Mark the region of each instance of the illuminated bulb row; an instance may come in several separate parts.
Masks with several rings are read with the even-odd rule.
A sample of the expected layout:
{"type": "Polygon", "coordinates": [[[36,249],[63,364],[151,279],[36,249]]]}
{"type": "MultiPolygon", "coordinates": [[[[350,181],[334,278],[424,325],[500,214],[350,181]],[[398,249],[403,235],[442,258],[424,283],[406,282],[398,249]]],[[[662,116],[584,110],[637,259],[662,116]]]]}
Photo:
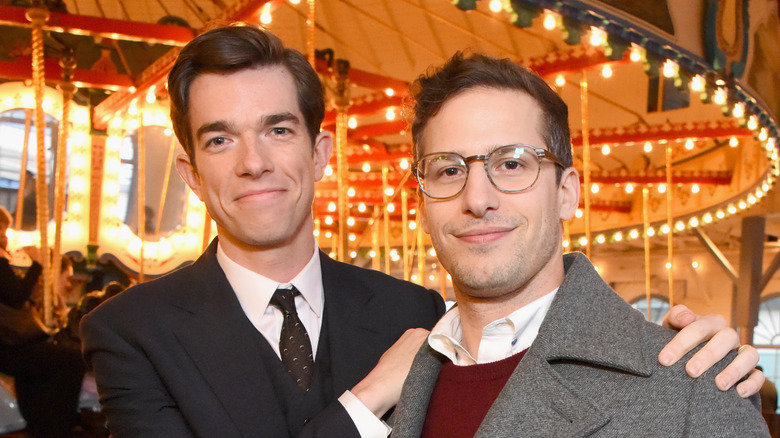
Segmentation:
{"type": "MultiPolygon", "coordinates": [[[[697,216],[690,217],[686,221],[680,220],[676,221],[674,225],[674,231],[679,232],[702,225],[709,224],[713,222],[739,213],[751,207],[760,201],[770,189],[775,178],[769,176],[762,184],[751,193],[747,194],[744,198],[723,208],[697,216]]],[[[628,232],[627,237],[622,230],[614,232],[608,240],[607,234],[598,234],[593,240],[592,244],[601,244],[605,243],[609,240],[613,242],[619,242],[626,239],[630,240],[634,240],[642,236],[642,232],[641,228],[634,228],[628,232]]],[[[657,227],[649,227],[646,234],[651,237],[657,234],[667,235],[670,231],[668,225],[664,223],[657,227]]],[[[582,236],[575,242],[581,247],[587,246],[587,237],[582,236]]],[[[581,218],[583,214],[582,209],[577,209],[574,217],[581,218]]],[[[564,247],[567,248],[572,244],[568,241],[563,241],[564,247]]]]}

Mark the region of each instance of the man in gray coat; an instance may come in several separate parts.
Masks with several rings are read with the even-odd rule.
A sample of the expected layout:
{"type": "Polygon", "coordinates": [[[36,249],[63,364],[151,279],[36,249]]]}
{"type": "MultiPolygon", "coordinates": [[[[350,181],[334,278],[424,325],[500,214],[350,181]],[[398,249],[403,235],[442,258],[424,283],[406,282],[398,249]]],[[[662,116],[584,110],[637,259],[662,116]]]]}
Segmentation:
{"type": "Polygon", "coordinates": [[[703,436],[768,436],[767,429],[753,398],[741,399],[735,390],[722,391],[714,384],[714,376],[726,366],[722,361],[697,380],[687,375],[682,363],[664,368],[656,357],[673,332],[648,322],[610,289],[583,254],[562,254],[562,223],[572,217],[579,203],[579,175],[573,166],[566,105],[540,77],[511,62],[483,56],[457,54],[441,68],[416,82],[413,133],[415,148],[415,172],[421,191],[422,225],[431,238],[439,258],[452,277],[457,305],[439,321],[416,357],[395,412],[393,437],[460,437],[703,436]]]}

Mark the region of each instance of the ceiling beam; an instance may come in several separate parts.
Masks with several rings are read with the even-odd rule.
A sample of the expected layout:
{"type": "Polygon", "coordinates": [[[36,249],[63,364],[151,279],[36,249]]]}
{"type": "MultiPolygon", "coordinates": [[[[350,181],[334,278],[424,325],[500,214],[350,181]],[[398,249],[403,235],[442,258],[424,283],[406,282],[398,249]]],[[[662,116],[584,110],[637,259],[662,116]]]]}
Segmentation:
{"type": "MultiPolygon", "coordinates": [[[[42,28],[47,31],[89,36],[116,40],[139,41],[176,46],[183,46],[195,36],[194,30],[190,28],[179,26],[154,24],[55,12],[49,12],[49,18],[42,28]]],[[[0,5],[0,25],[20,27],[32,27],[26,16],[27,8],[11,6],[0,5]]]]}

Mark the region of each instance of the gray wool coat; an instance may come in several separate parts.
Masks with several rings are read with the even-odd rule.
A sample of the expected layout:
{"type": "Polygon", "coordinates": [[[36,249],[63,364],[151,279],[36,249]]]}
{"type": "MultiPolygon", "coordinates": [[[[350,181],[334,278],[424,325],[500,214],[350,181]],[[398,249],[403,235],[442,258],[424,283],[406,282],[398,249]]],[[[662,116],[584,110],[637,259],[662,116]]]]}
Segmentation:
{"type": "MultiPolygon", "coordinates": [[[[601,278],[583,253],[564,255],[566,275],[540,328],[538,336],[513,373],[484,419],[476,435],[485,438],[520,437],[769,437],[768,429],[761,415],[757,396],[742,400],[733,388],[724,392],[717,389],[713,379],[733,358],[734,352],[697,379],[690,378],[683,368],[691,353],[671,367],[660,366],[656,356],[675,332],[646,321],[642,314],[623,301],[601,278]]],[[[444,358],[429,348],[426,342],[417,354],[393,417],[393,438],[420,437],[429,400],[444,358]]]]}

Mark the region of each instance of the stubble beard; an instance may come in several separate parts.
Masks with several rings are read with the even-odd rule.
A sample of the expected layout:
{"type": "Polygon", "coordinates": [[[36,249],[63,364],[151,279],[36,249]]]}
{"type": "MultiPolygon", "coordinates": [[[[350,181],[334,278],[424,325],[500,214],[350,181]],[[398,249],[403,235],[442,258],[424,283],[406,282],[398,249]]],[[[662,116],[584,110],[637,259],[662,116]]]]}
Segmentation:
{"type": "Polygon", "coordinates": [[[536,241],[527,240],[518,243],[510,249],[511,255],[502,254],[503,249],[494,247],[479,247],[469,250],[470,257],[444,257],[440,253],[440,261],[452,277],[454,286],[460,293],[474,298],[487,299],[496,298],[522,292],[525,288],[543,268],[556,251],[556,246],[561,244],[560,223],[548,219],[540,235],[528,237],[536,241]]]}

